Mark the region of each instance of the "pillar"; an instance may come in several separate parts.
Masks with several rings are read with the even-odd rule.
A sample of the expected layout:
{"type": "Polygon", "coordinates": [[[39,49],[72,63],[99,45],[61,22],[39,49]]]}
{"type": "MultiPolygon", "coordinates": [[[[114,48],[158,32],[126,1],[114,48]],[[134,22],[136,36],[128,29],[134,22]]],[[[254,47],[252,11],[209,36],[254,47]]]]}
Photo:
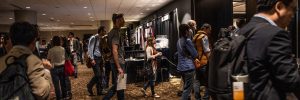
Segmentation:
{"type": "Polygon", "coordinates": [[[15,22],[24,21],[26,21],[32,24],[37,24],[37,12],[36,11],[28,10],[14,10],[15,22]]]}

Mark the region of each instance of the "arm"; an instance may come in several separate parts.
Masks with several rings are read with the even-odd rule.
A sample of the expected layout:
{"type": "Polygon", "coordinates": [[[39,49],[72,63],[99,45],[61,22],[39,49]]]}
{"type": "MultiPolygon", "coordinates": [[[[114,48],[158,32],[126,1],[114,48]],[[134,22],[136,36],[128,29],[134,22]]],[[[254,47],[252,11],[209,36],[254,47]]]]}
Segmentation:
{"type": "Polygon", "coordinates": [[[114,34],[112,35],[114,35],[112,39],[112,50],[113,60],[117,69],[118,69],[120,75],[121,75],[125,74],[123,72],[123,68],[122,70],[121,66],[119,62],[119,59],[118,54],[119,56],[118,49],[120,48],[118,48],[120,41],[120,34],[118,33],[114,34]]]}
{"type": "Polygon", "coordinates": [[[50,88],[51,78],[50,73],[46,71],[43,65],[41,60],[37,57],[32,55],[28,57],[26,63],[27,61],[28,68],[27,72],[30,83],[31,89],[32,89],[32,93],[35,95],[38,100],[46,100],[48,97],[50,92],[50,88]]]}
{"type": "Polygon", "coordinates": [[[153,48],[151,47],[147,47],[146,49],[147,59],[155,59],[158,55],[159,57],[160,53],[158,53],[154,55],[153,54],[153,48]]]}
{"type": "Polygon", "coordinates": [[[94,59],[93,55],[94,45],[95,41],[95,37],[93,36],[89,39],[88,48],[88,53],[87,51],[88,56],[92,59],[94,59]]]}
{"type": "Polygon", "coordinates": [[[291,55],[292,53],[291,47],[292,49],[291,43],[292,43],[288,33],[285,31],[279,31],[272,39],[267,49],[267,58],[271,65],[272,66],[271,71],[272,81],[277,84],[273,84],[276,85],[278,85],[279,88],[280,86],[282,90],[288,91],[292,91],[297,90],[299,91],[300,87],[300,79],[298,69],[296,65],[296,62],[291,55]]]}
{"type": "Polygon", "coordinates": [[[190,39],[187,39],[186,44],[186,46],[185,46],[191,55],[194,60],[198,55],[198,54],[194,46],[194,45],[190,39]]]}
{"type": "Polygon", "coordinates": [[[202,41],[202,45],[204,52],[205,55],[208,59],[210,56],[210,50],[211,52],[210,48],[209,41],[207,36],[205,36],[203,37],[201,43],[202,41]]]}

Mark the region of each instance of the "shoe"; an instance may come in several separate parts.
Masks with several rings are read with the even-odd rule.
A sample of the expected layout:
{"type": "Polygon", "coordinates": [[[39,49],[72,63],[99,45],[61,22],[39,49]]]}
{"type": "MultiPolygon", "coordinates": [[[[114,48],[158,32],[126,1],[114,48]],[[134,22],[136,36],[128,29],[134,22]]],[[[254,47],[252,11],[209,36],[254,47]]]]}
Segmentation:
{"type": "Polygon", "coordinates": [[[155,95],[153,95],[151,96],[155,98],[159,98],[161,97],[157,94],[153,94],[155,95]]]}
{"type": "Polygon", "coordinates": [[[143,94],[145,96],[146,96],[146,92],[142,87],[140,90],[143,94]]]}
{"type": "Polygon", "coordinates": [[[92,88],[90,88],[87,84],[87,89],[90,97],[91,96],[95,96],[93,93],[92,88]]]}

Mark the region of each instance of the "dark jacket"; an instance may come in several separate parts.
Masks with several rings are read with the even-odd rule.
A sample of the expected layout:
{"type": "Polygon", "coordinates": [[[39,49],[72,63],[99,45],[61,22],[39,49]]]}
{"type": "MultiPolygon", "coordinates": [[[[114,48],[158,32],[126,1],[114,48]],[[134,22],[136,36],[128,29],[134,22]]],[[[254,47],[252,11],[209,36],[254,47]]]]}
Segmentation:
{"type": "Polygon", "coordinates": [[[268,21],[262,18],[258,17],[253,17],[247,25],[243,27],[240,31],[241,33],[245,33],[250,30],[254,27],[257,27],[259,23],[266,23],[266,25],[256,31],[252,37],[251,36],[247,44],[248,65],[250,86],[250,91],[247,97],[249,97],[248,100],[285,100],[287,95],[286,94],[296,90],[300,91],[300,79],[298,70],[295,59],[292,56],[292,51],[291,38],[289,33],[283,29],[279,27],[271,25],[268,21]]]}

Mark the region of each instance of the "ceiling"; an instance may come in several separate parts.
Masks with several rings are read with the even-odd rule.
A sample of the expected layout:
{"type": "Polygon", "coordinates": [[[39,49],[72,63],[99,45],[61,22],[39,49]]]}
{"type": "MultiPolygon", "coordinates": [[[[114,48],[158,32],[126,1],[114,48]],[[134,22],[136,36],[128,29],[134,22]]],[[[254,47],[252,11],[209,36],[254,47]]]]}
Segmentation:
{"type": "MultiPolygon", "coordinates": [[[[14,23],[14,10],[33,10],[37,12],[37,18],[38,24],[42,30],[48,31],[55,30],[55,31],[60,30],[87,30],[96,29],[99,24],[100,20],[111,20],[111,15],[114,13],[124,13],[124,15],[126,22],[137,21],[146,16],[159,9],[165,5],[175,0],[1,0],[0,7],[0,25],[8,25],[14,23]]],[[[245,13],[245,2],[233,2],[234,9],[234,13],[245,13]]]]}
{"type": "Polygon", "coordinates": [[[71,29],[69,30],[80,29],[96,29],[99,23],[99,20],[111,20],[111,15],[114,13],[124,13],[125,20],[128,22],[133,21],[137,21],[142,18],[172,1],[174,0],[1,0],[0,7],[0,24],[10,24],[14,22],[14,15],[13,11],[21,9],[28,10],[33,10],[37,12],[37,18],[38,24],[42,29],[46,30],[50,29],[51,30],[66,30],[71,29]]]}

